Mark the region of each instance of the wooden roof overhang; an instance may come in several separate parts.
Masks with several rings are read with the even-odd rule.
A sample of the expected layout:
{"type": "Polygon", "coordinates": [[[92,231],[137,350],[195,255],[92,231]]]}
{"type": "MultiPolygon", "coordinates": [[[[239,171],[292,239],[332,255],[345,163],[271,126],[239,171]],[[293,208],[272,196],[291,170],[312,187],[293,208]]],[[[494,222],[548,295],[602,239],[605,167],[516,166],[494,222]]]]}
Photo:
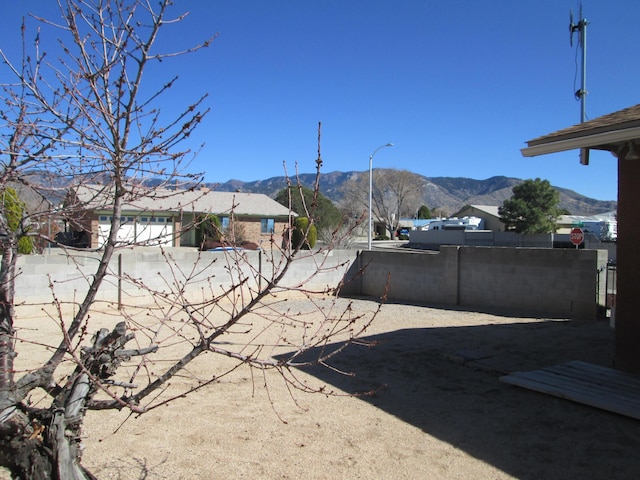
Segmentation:
{"type": "Polygon", "coordinates": [[[523,156],[528,157],[577,149],[589,149],[610,151],[617,157],[623,154],[628,158],[634,154],[639,155],[635,148],[640,149],[640,104],[583,123],[572,126],[526,142],[528,146],[520,150],[523,156]]]}

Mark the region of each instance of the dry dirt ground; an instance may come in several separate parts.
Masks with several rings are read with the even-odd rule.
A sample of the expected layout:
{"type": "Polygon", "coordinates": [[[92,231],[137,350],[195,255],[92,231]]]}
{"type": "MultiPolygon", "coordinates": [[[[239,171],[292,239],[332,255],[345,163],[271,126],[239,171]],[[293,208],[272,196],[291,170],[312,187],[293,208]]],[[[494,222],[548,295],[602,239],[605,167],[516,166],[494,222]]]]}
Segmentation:
{"type": "MultiPolygon", "coordinates": [[[[84,464],[101,479],[474,479],[631,479],[640,476],[640,421],[502,383],[498,378],[505,373],[549,366],[576,359],[611,367],[613,355],[613,332],[606,321],[586,322],[509,316],[504,314],[432,308],[388,303],[366,335],[377,341],[377,347],[352,346],[334,365],[357,374],[354,378],[325,368],[301,370],[299,377],[346,394],[380,388],[374,395],[361,397],[295,393],[293,399],[275,376],[267,378],[269,389],[263,389],[264,379],[252,377],[248,370],[240,370],[209,387],[135,419],[124,412],[90,412],[87,419],[84,464]]],[[[373,301],[355,300],[355,309],[373,309],[373,301]]]]}

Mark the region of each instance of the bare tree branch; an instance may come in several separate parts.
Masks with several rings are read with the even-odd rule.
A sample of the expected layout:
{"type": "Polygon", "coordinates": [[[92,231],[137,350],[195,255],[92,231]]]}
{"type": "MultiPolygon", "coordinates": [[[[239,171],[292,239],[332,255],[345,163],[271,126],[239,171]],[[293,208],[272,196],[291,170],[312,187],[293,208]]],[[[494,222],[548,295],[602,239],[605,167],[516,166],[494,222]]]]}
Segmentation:
{"type": "MultiPolygon", "coordinates": [[[[194,197],[183,203],[185,189],[195,192],[204,176],[184,170],[195,152],[180,147],[210,111],[202,94],[175,115],[166,115],[159,106],[180,82],[173,72],[153,90],[146,82],[151,64],[198,51],[209,45],[215,36],[193,47],[171,52],[157,51],[157,37],[185,18],[186,14],[173,15],[170,0],[58,0],[59,19],[36,18],[42,23],[32,47],[27,48],[23,23],[22,58],[13,62],[10,53],[0,49],[0,60],[13,81],[4,85],[0,117],[0,193],[16,183],[43,200],[44,207],[18,214],[17,227],[7,202],[0,204],[0,417],[0,465],[7,467],[15,478],[93,479],[81,464],[84,417],[88,410],[128,409],[137,416],[216,383],[238,369],[247,368],[269,393],[268,371],[277,372],[294,399],[296,391],[332,394],[323,385],[309,385],[295,373],[294,366],[319,365],[338,371],[331,361],[360,338],[378,313],[336,308],[336,296],[341,285],[311,286],[315,276],[347,269],[347,262],[330,262],[329,250],[345,232],[336,229],[326,248],[311,251],[271,237],[257,257],[235,249],[215,258],[200,251],[193,262],[182,262],[165,245],[162,232],[141,246],[120,236],[128,207],[150,203],[194,217],[184,228],[198,228],[194,197]],[[50,303],[39,305],[38,324],[55,324],[55,334],[40,339],[38,331],[17,323],[15,296],[18,251],[20,240],[31,235],[47,242],[56,241],[50,223],[81,225],[97,220],[89,212],[103,212],[110,221],[99,248],[75,249],[57,243],[68,264],[76,268],[76,277],[60,281],[49,276],[50,303]],[[120,253],[137,247],[160,253],[166,267],[152,280],[115,269],[120,253]],[[104,300],[100,292],[114,283],[128,294],[116,303],[104,300]],[[40,44],[52,30],[58,37],[56,55],[45,55],[40,44]],[[302,278],[291,280],[291,272],[299,261],[311,266],[302,278]],[[61,293],[64,282],[74,283],[77,293],[71,300],[61,293]],[[18,371],[14,360],[20,351],[23,363],[18,371]],[[42,363],[28,363],[33,351],[42,363]],[[36,406],[29,401],[32,396],[43,397],[36,406]],[[209,273],[220,264],[224,274],[209,273]],[[289,302],[292,295],[305,302],[289,302]]],[[[321,127],[318,123],[318,153],[314,197],[305,210],[313,225],[318,196],[321,164],[321,127]]],[[[296,177],[288,182],[294,188],[302,188],[296,177]]],[[[154,212],[154,207],[141,207],[142,212],[154,212]]],[[[228,214],[233,218],[237,202],[228,214]]],[[[289,212],[290,225],[296,213],[289,212]]]]}

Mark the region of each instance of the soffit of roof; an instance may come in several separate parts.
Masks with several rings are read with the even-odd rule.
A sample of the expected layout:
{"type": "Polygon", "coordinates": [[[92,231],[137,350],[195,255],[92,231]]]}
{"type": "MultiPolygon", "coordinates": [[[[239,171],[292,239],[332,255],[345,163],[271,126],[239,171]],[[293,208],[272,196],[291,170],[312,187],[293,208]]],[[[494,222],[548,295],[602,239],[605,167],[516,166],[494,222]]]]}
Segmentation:
{"type": "Polygon", "coordinates": [[[587,148],[607,150],[616,150],[619,145],[631,140],[640,140],[640,104],[604,116],[527,141],[528,148],[521,149],[523,156],[533,156],[581,148],[587,148]]]}

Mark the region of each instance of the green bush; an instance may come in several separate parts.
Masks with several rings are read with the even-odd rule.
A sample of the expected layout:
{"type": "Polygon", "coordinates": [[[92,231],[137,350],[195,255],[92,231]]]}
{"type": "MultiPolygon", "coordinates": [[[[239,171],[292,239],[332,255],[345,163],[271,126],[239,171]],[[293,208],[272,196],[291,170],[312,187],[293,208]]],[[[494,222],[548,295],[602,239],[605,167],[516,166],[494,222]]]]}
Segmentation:
{"type": "Polygon", "coordinates": [[[34,251],[34,243],[32,237],[22,236],[18,241],[18,254],[32,254],[34,251]]]}
{"type": "Polygon", "coordinates": [[[18,254],[32,254],[34,251],[34,241],[32,237],[26,236],[27,231],[21,231],[21,223],[25,212],[26,206],[19,198],[15,189],[8,187],[2,193],[2,207],[8,226],[12,232],[16,233],[18,240],[18,254]]]}
{"type": "Polygon", "coordinates": [[[389,237],[386,235],[381,235],[377,236],[372,240],[377,241],[389,240],[389,237]]]}
{"type": "Polygon", "coordinates": [[[222,237],[221,228],[221,222],[217,215],[211,214],[198,217],[198,227],[196,231],[197,241],[200,245],[207,241],[220,241],[222,237]]]}
{"type": "Polygon", "coordinates": [[[309,219],[306,217],[298,217],[294,223],[294,227],[292,231],[292,247],[295,248],[299,247],[304,250],[308,250],[314,247],[317,241],[317,230],[314,224],[309,225],[309,219]],[[306,234],[306,240],[305,237],[305,232],[306,234]]]}

